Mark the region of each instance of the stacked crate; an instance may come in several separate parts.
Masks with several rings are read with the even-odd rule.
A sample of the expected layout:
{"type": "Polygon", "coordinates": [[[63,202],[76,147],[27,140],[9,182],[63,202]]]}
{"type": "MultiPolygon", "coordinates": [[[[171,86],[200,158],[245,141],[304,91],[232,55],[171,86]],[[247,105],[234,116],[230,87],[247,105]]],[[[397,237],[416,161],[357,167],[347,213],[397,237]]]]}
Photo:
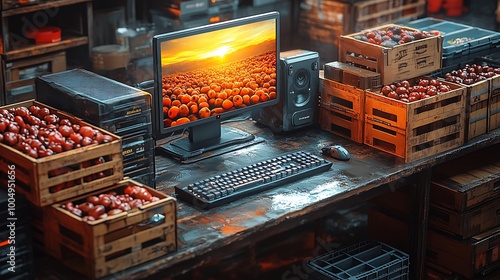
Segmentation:
{"type": "MultiPolygon", "coordinates": [[[[498,145],[486,149],[477,154],[471,154],[434,167],[431,184],[430,195],[429,226],[427,234],[427,244],[426,263],[440,272],[448,271],[443,275],[452,275],[461,279],[496,279],[500,273],[497,268],[500,263],[500,220],[497,212],[500,199],[498,188],[500,181],[500,161],[496,158],[487,156],[493,154],[498,145]]],[[[410,188],[419,187],[416,185],[399,186],[392,192],[379,196],[373,200],[373,207],[369,210],[368,227],[369,236],[378,239],[404,251],[409,250],[410,246],[408,241],[409,229],[408,218],[410,214],[410,188]]]]}
{"type": "Polygon", "coordinates": [[[428,251],[429,260],[443,267],[456,272],[468,278],[487,273],[500,264],[500,243],[500,217],[498,213],[498,205],[500,205],[500,196],[498,192],[498,187],[500,183],[500,159],[490,156],[498,147],[498,145],[480,153],[469,155],[466,159],[454,160],[440,165],[434,168],[431,186],[429,220],[430,229],[428,237],[428,251]]]}
{"type": "MultiPolygon", "coordinates": [[[[450,87],[450,91],[412,102],[405,102],[387,97],[381,94],[381,87],[406,80],[411,84],[421,79],[432,79],[427,75],[441,68],[442,58],[442,36],[432,36],[389,47],[374,44],[360,40],[367,30],[353,34],[340,36],[339,56],[342,63],[380,74],[380,83],[377,87],[367,86],[365,91],[361,111],[363,132],[362,143],[397,156],[408,162],[416,160],[461,146],[464,140],[463,126],[465,119],[465,91],[463,87],[452,83],[442,82],[450,87]]],[[[385,30],[398,25],[391,24],[374,27],[370,30],[385,30]]],[[[417,29],[399,26],[410,31],[417,31],[417,29]]],[[[325,63],[325,73],[327,68],[325,63]]]]}
{"type": "Polygon", "coordinates": [[[412,19],[425,14],[425,9],[426,1],[422,0],[411,1],[395,0],[369,0],[361,1],[355,0],[343,1],[301,0],[299,8],[299,14],[297,43],[299,48],[310,49],[314,49],[320,53],[321,64],[339,59],[338,54],[339,39],[341,35],[355,32],[375,26],[408,19],[412,19]]]}
{"type": "Polygon", "coordinates": [[[82,69],[74,69],[66,71],[39,77],[35,80],[38,100],[54,107],[71,113],[94,125],[113,133],[122,138],[123,172],[125,176],[150,186],[155,186],[154,141],[152,137],[151,110],[151,94],[82,69]]]}
{"type": "MultiPolygon", "coordinates": [[[[433,18],[425,18],[409,22],[405,25],[416,28],[420,28],[427,31],[432,30],[439,30],[443,36],[443,40],[442,69],[433,73],[434,76],[442,78],[448,73],[462,69],[469,65],[474,64],[489,65],[495,67],[500,67],[498,60],[498,55],[491,60],[486,57],[494,57],[500,47],[500,33],[475,27],[444,20],[433,18]]],[[[500,78],[498,74],[497,76],[485,80],[464,86],[467,90],[466,95],[466,115],[465,142],[466,142],[478,136],[483,135],[500,126],[499,110],[500,106],[498,94],[500,86],[500,78]]]]}
{"type": "Polygon", "coordinates": [[[320,71],[321,90],[319,122],[321,128],[343,137],[347,138],[359,143],[363,143],[365,89],[380,87],[380,74],[357,67],[336,61],[325,64],[324,71],[320,71]]]}
{"type": "MultiPolygon", "coordinates": [[[[176,250],[177,246],[176,231],[176,200],[148,186],[128,178],[124,178],[123,168],[124,164],[121,138],[112,133],[38,101],[31,100],[6,106],[0,108],[5,113],[4,109],[16,115],[15,122],[22,124],[17,117],[23,118],[20,112],[32,106],[47,109],[45,116],[55,116],[78,127],[91,127],[97,142],[97,135],[101,135],[104,141],[99,143],[80,144],[71,149],[43,157],[35,157],[26,154],[18,148],[0,142],[0,185],[10,192],[15,191],[16,200],[21,206],[21,201],[17,196],[23,196],[31,205],[32,218],[30,224],[30,230],[33,237],[33,245],[89,279],[94,279],[113,274],[176,250]],[[93,216],[95,220],[87,219],[81,214],[85,203],[90,201],[92,195],[103,208],[93,216]],[[129,187],[136,190],[134,195],[130,190],[130,197],[134,198],[135,202],[120,195],[126,194],[129,187]],[[125,202],[130,203],[127,208],[125,202]]],[[[16,233],[22,234],[22,227],[16,227],[16,233]]],[[[19,246],[17,253],[21,254],[23,247],[19,246]]]]}

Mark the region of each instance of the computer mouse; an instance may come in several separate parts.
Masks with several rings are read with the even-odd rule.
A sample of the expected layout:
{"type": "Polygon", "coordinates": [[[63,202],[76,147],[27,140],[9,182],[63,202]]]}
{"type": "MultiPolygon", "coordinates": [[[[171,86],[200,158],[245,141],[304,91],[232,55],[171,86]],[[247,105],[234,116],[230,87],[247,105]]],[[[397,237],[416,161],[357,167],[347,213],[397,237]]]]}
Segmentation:
{"type": "Polygon", "coordinates": [[[343,146],[337,145],[331,145],[333,146],[329,146],[322,148],[322,152],[324,155],[328,155],[335,159],[344,161],[348,161],[351,157],[349,152],[343,146]]]}

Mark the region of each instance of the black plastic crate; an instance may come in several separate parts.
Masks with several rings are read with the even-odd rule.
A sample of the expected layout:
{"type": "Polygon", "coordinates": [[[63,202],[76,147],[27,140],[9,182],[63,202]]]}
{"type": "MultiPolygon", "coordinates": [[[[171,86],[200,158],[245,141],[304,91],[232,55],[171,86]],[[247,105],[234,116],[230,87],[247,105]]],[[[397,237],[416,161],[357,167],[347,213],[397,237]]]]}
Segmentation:
{"type": "Polygon", "coordinates": [[[406,25],[413,28],[418,28],[424,31],[439,30],[443,36],[443,43],[442,66],[445,70],[456,68],[459,64],[468,62],[473,60],[477,57],[496,53],[500,51],[500,33],[493,31],[444,20],[429,18],[425,18],[408,22],[406,25]]]}
{"type": "Polygon", "coordinates": [[[368,240],[327,253],[312,259],[307,262],[312,271],[312,275],[318,279],[331,280],[329,279],[340,280],[344,279],[351,280],[359,280],[375,279],[379,280],[386,279],[409,279],[409,255],[383,243],[376,241],[368,240]]]}
{"type": "Polygon", "coordinates": [[[482,57],[480,57],[481,60],[487,63],[492,66],[496,67],[500,67],[500,48],[498,51],[492,54],[486,55],[482,57]]]}
{"type": "Polygon", "coordinates": [[[43,103],[74,115],[83,119],[88,122],[97,126],[106,121],[115,120],[122,118],[128,118],[143,114],[143,112],[151,109],[151,94],[139,89],[102,76],[83,69],[74,69],[37,77],[35,81],[37,100],[43,103]]]}

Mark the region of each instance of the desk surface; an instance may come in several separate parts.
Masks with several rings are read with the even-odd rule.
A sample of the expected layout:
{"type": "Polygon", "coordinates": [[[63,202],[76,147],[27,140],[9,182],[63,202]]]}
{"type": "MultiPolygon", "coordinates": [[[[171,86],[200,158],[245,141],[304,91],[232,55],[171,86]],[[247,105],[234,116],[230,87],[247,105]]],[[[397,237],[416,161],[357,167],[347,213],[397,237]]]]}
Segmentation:
{"type": "Polygon", "coordinates": [[[126,279],[141,279],[159,273],[170,275],[181,274],[183,270],[199,266],[218,249],[236,250],[275,234],[283,232],[330,213],[344,202],[359,202],[364,200],[372,193],[376,193],[379,187],[431,167],[440,163],[500,142],[500,130],[478,138],[463,147],[428,158],[409,163],[389,154],[312,127],[283,134],[274,134],[268,129],[248,120],[229,124],[263,138],[265,141],[245,148],[190,164],[181,164],[170,158],[156,155],[157,188],[167,194],[173,195],[176,184],[189,182],[203,178],[290,151],[300,149],[321,155],[320,151],[322,146],[332,144],[341,144],[351,152],[351,160],[346,162],[338,161],[325,156],[325,158],[334,162],[332,168],[328,171],[312,177],[279,187],[209,210],[197,210],[178,199],[178,250],[165,256],[127,270],[112,277],[126,275],[126,279]]]}

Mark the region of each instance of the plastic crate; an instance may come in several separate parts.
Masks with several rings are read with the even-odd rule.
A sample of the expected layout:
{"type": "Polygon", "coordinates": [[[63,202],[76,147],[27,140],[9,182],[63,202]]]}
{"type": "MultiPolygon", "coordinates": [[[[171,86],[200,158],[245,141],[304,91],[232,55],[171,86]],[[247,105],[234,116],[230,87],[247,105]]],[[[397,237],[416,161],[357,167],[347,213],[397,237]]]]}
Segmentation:
{"type": "Polygon", "coordinates": [[[425,18],[415,21],[408,22],[406,26],[414,28],[420,28],[424,31],[437,30],[441,32],[443,37],[442,67],[444,71],[452,70],[457,67],[460,63],[468,62],[473,60],[477,57],[493,54],[500,50],[500,33],[484,29],[448,21],[431,18],[425,18]],[[426,22],[430,24],[423,26],[426,22]]]}
{"type": "Polygon", "coordinates": [[[410,27],[419,29],[425,31],[438,30],[443,36],[448,34],[462,31],[474,28],[471,26],[454,22],[435,18],[428,17],[406,23],[405,25],[410,27]]]}
{"type": "Polygon", "coordinates": [[[351,280],[364,279],[409,279],[409,255],[392,247],[380,242],[371,240],[367,240],[354,245],[321,255],[308,261],[308,265],[312,270],[312,274],[319,279],[331,279],[338,280],[347,279],[351,280]]]}

